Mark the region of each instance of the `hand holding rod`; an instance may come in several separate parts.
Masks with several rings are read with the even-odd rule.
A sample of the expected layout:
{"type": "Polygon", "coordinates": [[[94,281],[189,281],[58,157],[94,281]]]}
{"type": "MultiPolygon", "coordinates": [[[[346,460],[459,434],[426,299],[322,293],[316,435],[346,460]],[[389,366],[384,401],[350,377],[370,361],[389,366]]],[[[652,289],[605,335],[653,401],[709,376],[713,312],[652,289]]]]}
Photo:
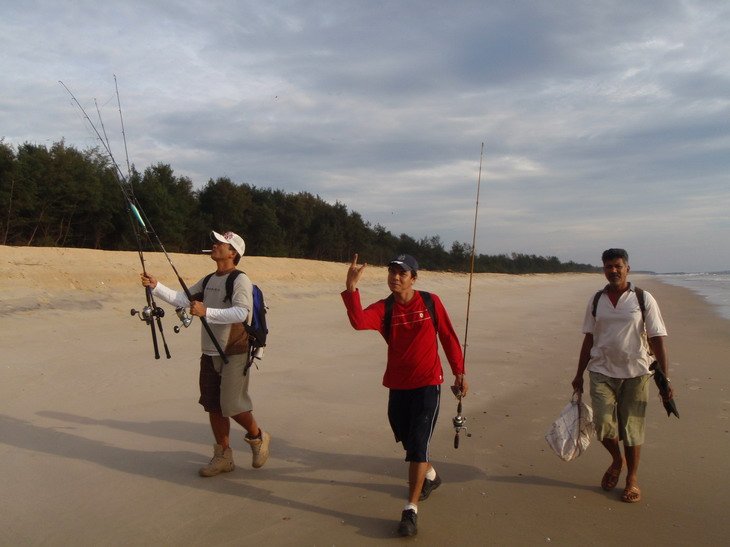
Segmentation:
{"type": "MultiPolygon", "coordinates": [[[[171,359],[171,354],[167,345],[161,320],[164,315],[164,310],[157,306],[151,289],[148,285],[145,290],[148,305],[152,310],[152,315],[154,319],[151,318],[150,323],[152,334],[155,359],[159,359],[160,357],[154,322],[156,321],[167,359],[171,359]]],[[[140,249],[139,255],[143,271],[146,273],[144,257],[140,249]]]]}
{"type": "Polygon", "coordinates": [[[157,306],[149,287],[145,287],[145,292],[147,303],[142,310],[131,309],[129,313],[133,316],[138,316],[141,321],[143,321],[150,326],[155,357],[155,359],[159,359],[160,355],[156,333],[155,321],[160,332],[167,359],[171,358],[170,352],[166,342],[162,325],[161,319],[165,314],[163,309],[157,306]]]}
{"type": "MultiPolygon", "coordinates": [[[[157,323],[157,328],[161,336],[167,360],[171,358],[171,354],[167,345],[161,320],[164,315],[164,310],[156,305],[151,287],[145,287],[146,298],[148,305],[145,310],[150,309],[149,318],[141,316],[141,319],[146,320],[150,324],[154,349],[155,359],[159,359],[160,356],[155,326],[155,320],[157,323]]],[[[138,237],[138,242],[140,245],[138,252],[143,271],[146,275],[145,263],[143,254],[141,250],[141,243],[138,237]]],[[[131,218],[131,208],[128,207],[130,214],[131,218]]],[[[136,310],[132,310],[133,316],[136,310]]]]}
{"type": "MultiPolygon", "coordinates": [[[[201,323],[206,332],[207,333],[224,363],[224,364],[228,364],[228,360],[224,352],[213,333],[205,317],[200,317],[201,323]]],[[[189,301],[193,301],[192,295],[183,279],[181,278],[172,262],[168,256],[168,260],[176,275],[181,286],[189,301]]],[[[168,255],[160,243],[162,249],[166,256],[168,255]]]]}
{"type": "MultiPolygon", "coordinates": [[[[174,272],[188,300],[192,302],[193,298],[186,284],[180,275],[175,265],[166,250],[159,237],[153,229],[146,226],[150,223],[141,207],[130,202],[131,207],[134,214],[141,226],[145,229],[147,234],[152,234],[174,272]]],[[[223,350],[214,335],[205,317],[200,317],[201,323],[204,329],[208,335],[222,360],[224,364],[228,364],[228,360],[223,350]]]]}

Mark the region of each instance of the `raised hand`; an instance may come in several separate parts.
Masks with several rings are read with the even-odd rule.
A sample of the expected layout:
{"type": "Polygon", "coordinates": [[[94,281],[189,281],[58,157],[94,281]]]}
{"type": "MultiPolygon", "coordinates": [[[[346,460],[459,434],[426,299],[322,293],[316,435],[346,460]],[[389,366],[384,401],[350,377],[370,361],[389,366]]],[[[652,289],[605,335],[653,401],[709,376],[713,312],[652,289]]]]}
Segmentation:
{"type": "Polygon", "coordinates": [[[362,277],[364,269],[367,267],[367,264],[358,265],[358,253],[355,253],[351,264],[348,269],[346,281],[346,289],[349,291],[355,291],[358,283],[362,277]]]}

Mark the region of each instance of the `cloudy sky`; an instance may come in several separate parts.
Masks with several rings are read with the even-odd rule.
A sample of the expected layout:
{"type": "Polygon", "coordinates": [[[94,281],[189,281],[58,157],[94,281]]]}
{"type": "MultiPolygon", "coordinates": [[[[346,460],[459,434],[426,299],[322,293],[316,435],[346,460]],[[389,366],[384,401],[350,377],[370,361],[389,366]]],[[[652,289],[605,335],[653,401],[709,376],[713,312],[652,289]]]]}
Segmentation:
{"type": "Polygon", "coordinates": [[[729,269],[730,153],[730,3],[726,0],[488,0],[476,1],[346,0],[268,1],[240,0],[0,1],[0,136],[9,144],[66,142],[84,150],[97,142],[59,83],[61,79],[91,113],[96,99],[118,160],[124,156],[113,77],[117,75],[130,159],[140,169],[162,161],[199,187],[218,177],[293,192],[306,191],[359,212],[366,221],[418,238],[439,235],[448,250],[454,240],[471,243],[481,146],[484,142],[477,250],[489,254],[518,252],[598,264],[602,249],[619,245],[630,250],[633,268],[660,271],[713,271],[729,269]]]}

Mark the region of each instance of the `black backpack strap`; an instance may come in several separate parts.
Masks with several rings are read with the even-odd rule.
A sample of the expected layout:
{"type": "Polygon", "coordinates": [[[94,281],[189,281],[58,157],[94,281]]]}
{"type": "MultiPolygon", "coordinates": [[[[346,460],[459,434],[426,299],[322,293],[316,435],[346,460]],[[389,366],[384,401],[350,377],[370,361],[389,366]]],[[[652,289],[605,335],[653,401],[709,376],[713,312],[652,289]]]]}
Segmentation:
{"type": "MultiPolygon", "coordinates": [[[[643,289],[633,286],[639,304],[642,316],[642,321],[646,322],[645,321],[645,310],[646,312],[645,304],[644,293],[643,289]]],[[[602,294],[605,292],[606,288],[604,288],[596,293],[593,299],[592,310],[592,314],[595,318],[598,303],[602,294]]]]}
{"type": "Polygon", "coordinates": [[[223,302],[231,302],[232,300],[233,287],[235,280],[240,274],[245,273],[241,271],[236,269],[235,268],[228,276],[226,280],[226,294],[223,302]]]}
{"type": "Polygon", "coordinates": [[[391,325],[392,316],[394,304],[394,297],[391,293],[385,300],[385,307],[383,323],[383,330],[386,342],[389,342],[391,325]]]}
{"type": "MultiPolygon", "coordinates": [[[[232,299],[233,287],[235,280],[240,274],[245,272],[236,269],[231,272],[228,276],[226,280],[226,286],[225,288],[226,292],[224,302],[230,302],[232,299]]],[[[209,274],[203,279],[202,286],[203,294],[209,281],[214,274],[214,273],[209,274]]]]}
{"type": "Polygon", "coordinates": [[[642,319],[645,323],[645,313],[646,309],[645,306],[644,293],[643,289],[637,288],[639,287],[634,287],[638,302],[639,302],[641,312],[642,316],[642,319]]]}
{"type": "Polygon", "coordinates": [[[202,282],[202,287],[201,292],[195,295],[194,294],[192,300],[197,300],[199,297],[200,301],[203,301],[206,286],[214,274],[215,273],[211,273],[204,277],[203,281],[202,282]]]}
{"type": "MultiPolygon", "coordinates": [[[[391,293],[385,300],[385,306],[383,323],[383,327],[386,341],[389,341],[393,310],[394,306],[394,297],[391,293]]],[[[433,298],[429,292],[423,291],[418,291],[428,311],[436,331],[438,333],[438,321],[435,310],[435,306],[433,298]]]]}
{"type": "Polygon", "coordinates": [[[420,294],[425,304],[430,315],[436,331],[438,334],[438,321],[435,310],[435,306],[434,301],[432,295],[428,292],[423,291],[419,291],[420,294]]]}
{"type": "Polygon", "coordinates": [[[599,291],[594,295],[592,306],[592,314],[595,319],[596,316],[597,306],[600,299],[600,298],[605,291],[605,289],[603,289],[599,291]]]}

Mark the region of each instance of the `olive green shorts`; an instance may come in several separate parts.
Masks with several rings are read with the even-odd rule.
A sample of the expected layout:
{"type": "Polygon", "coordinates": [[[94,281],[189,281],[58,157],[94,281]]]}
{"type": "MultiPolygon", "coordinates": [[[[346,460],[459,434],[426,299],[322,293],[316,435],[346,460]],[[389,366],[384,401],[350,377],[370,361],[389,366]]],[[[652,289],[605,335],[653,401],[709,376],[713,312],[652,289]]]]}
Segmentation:
{"type": "Polygon", "coordinates": [[[590,372],[590,390],[596,435],[599,440],[610,439],[619,439],[627,446],[637,446],[644,443],[646,406],[648,401],[648,381],[651,375],[645,375],[626,379],[612,378],[596,372],[590,372]]]}

